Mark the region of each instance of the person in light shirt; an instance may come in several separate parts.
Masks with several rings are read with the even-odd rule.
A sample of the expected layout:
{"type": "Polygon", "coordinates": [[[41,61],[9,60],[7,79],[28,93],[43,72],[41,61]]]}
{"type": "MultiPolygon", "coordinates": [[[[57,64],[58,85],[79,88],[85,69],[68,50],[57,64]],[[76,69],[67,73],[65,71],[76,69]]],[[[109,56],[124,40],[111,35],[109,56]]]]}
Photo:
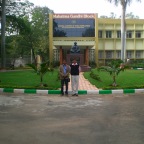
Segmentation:
{"type": "Polygon", "coordinates": [[[70,71],[71,75],[71,83],[72,85],[71,84],[72,88],[72,96],[78,96],[78,92],[79,82],[79,65],[76,60],[75,58],[70,66],[71,68],[71,73],[70,71]]]}

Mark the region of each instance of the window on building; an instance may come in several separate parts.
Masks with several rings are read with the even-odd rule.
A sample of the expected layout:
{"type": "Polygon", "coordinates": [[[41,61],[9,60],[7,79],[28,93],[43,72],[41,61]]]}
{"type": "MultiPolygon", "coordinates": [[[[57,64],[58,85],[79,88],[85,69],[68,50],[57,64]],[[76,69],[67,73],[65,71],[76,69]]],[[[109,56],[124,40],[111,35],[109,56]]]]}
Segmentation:
{"type": "Polygon", "coordinates": [[[102,30],[99,30],[98,33],[98,37],[101,38],[102,38],[102,30]]]}
{"type": "Polygon", "coordinates": [[[128,59],[132,58],[132,51],[127,51],[127,58],[130,58],[128,59]]]}
{"type": "Polygon", "coordinates": [[[59,50],[55,49],[54,48],[53,53],[54,61],[59,61],[60,57],[59,50]]]}
{"type": "Polygon", "coordinates": [[[127,31],[127,38],[132,38],[132,31],[127,31]]]}
{"type": "Polygon", "coordinates": [[[143,58],[141,57],[142,51],[136,51],[136,58],[143,58]]]}
{"type": "Polygon", "coordinates": [[[141,38],[141,31],[136,31],[135,34],[136,39],[137,38],[141,38]]]}
{"type": "Polygon", "coordinates": [[[118,59],[121,58],[121,51],[117,51],[116,59],[117,57],[118,59]]]}
{"type": "Polygon", "coordinates": [[[103,51],[99,51],[98,55],[100,60],[101,59],[103,58],[103,51]]]}
{"type": "Polygon", "coordinates": [[[117,38],[121,38],[121,31],[117,31],[117,38]]]}
{"type": "Polygon", "coordinates": [[[109,59],[113,58],[113,52],[111,51],[106,51],[106,58],[109,59]]]}
{"type": "Polygon", "coordinates": [[[90,61],[94,61],[95,59],[95,50],[94,49],[90,49],[89,52],[89,59],[90,61]]]}
{"type": "Polygon", "coordinates": [[[106,38],[112,38],[112,31],[106,31],[106,38]]]}

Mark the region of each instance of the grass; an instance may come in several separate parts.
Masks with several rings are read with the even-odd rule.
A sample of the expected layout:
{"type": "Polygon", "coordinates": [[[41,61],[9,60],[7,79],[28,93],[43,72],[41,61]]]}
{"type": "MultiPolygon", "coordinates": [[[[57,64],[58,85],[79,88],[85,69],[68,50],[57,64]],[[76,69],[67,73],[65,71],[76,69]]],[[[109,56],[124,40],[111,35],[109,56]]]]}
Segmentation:
{"type": "Polygon", "coordinates": [[[44,75],[43,83],[47,85],[46,87],[39,87],[40,83],[40,76],[35,73],[34,70],[20,70],[14,71],[0,72],[0,87],[4,87],[19,88],[35,88],[40,89],[38,88],[43,89],[58,89],[60,86],[60,82],[61,81],[57,80],[58,76],[58,70],[56,69],[55,68],[54,72],[49,72],[44,75]]]}
{"type": "Polygon", "coordinates": [[[113,87],[109,86],[111,85],[113,81],[112,82],[112,78],[109,74],[109,73],[103,71],[99,72],[98,73],[97,69],[93,69],[92,71],[96,74],[100,76],[101,82],[93,79],[94,78],[91,78],[89,74],[90,74],[90,72],[86,72],[84,73],[84,77],[87,79],[94,85],[98,88],[105,89],[119,89],[136,88],[144,88],[144,70],[133,70],[127,69],[123,72],[119,72],[121,73],[117,76],[116,81],[118,85],[117,87],[113,87]]]}
{"type": "MultiPolygon", "coordinates": [[[[45,87],[39,87],[40,81],[40,76],[36,74],[33,70],[18,70],[14,71],[0,72],[0,87],[18,88],[22,88],[41,89],[56,89],[60,88],[60,82],[61,81],[57,80],[58,76],[58,69],[55,69],[54,72],[49,72],[45,74],[44,78],[43,83],[48,85],[45,87]]],[[[101,82],[94,79],[89,76],[90,72],[86,72],[84,73],[84,77],[87,79],[94,85],[98,88],[101,89],[118,89],[137,88],[144,88],[144,70],[130,70],[128,69],[123,72],[120,73],[116,79],[116,81],[118,85],[118,87],[111,87],[110,84],[112,84],[112,77],[106,72],[99,72],[95,69],[91,70],[96,74],[99,75],[102,81],[101,82]]]]}

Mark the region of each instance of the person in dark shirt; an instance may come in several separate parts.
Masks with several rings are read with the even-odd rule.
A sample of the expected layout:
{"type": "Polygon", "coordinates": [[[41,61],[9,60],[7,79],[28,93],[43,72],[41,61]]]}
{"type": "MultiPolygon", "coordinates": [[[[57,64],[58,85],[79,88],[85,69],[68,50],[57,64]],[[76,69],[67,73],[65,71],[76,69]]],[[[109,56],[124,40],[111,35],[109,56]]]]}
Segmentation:
{"type": "Polygon", "coordinates": [[[72,64],[70,65],[71,69],[71,80],[72,92],[72,96],[78,96],[78,92],[79,80],[79,65],[75,59],[74,59],[72,64]]]}

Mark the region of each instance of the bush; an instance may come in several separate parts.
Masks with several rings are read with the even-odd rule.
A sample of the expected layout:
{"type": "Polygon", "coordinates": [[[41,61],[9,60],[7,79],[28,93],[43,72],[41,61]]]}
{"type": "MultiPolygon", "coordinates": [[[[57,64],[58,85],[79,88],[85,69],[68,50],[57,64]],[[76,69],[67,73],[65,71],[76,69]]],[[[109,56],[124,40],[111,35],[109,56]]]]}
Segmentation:
{"type": "Polygon", "coordinates": [[[90,67],[92,68],[96,68],[96,63],[94,61],[90,61],[89,64],[90,67]]]}
{"type": "Polygon", "coordinates": [[[97,73],[96,75],[92,70],[90,73],[90,77],[98,81],[101,81],[100,77],[97,73]]]}
{"type": "Polygon", "coordinates": [[[135,68],[144,68],[144,61],[140,60],[134,60],[136,61],[132,61],[129,65],[130,67],[135,68]]]}
{"type": "Polygon", "coordinates": [[[52,66],[53,64],[54,69],[55,68],[60,66],[60,61],[53,61],[52,66]]]}

